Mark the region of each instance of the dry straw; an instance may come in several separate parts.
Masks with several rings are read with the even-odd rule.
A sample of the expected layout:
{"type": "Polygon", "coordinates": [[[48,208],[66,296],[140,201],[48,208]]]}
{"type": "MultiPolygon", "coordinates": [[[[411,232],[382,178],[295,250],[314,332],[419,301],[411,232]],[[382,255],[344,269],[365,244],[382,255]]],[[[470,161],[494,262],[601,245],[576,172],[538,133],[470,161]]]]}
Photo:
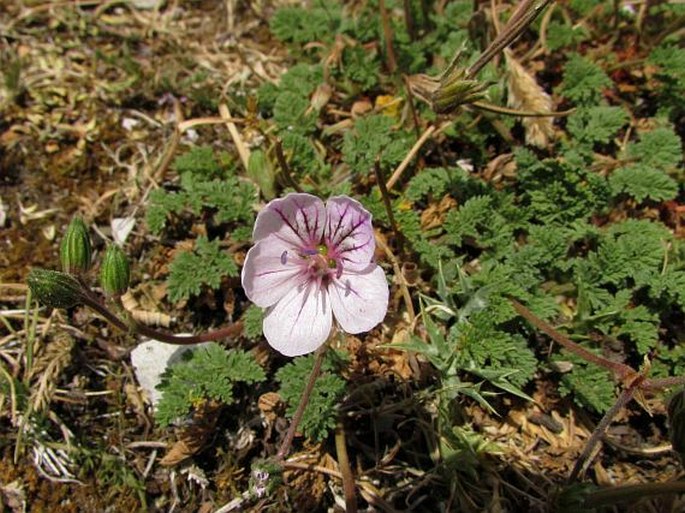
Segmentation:
{"type": "MultiPolygon", "coordinates": [[[[515,59],[510,50],[505,50],[504,54],[506,59],[508,96],[508,106],[517,110],[544,113],[549,113],[552,109],[552,102],[551,98],[536,81],[534,77],[515,59]]],[[[522,122],[525,132],[526,143],[541,148],[545,148],[554,135],[553,122],[553,117],[523,117],[522,122]]]]}

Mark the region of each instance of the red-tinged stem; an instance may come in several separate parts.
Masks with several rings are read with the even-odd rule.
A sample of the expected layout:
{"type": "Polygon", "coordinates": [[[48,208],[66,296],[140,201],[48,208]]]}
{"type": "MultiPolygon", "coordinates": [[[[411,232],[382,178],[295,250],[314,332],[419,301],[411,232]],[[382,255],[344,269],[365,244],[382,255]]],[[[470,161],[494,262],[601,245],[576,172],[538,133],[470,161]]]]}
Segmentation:
{"type": "Polygon", "coordinates": [[[315,359],[313,367],[299,403],[291,422],[288,430],[276,456],[277,461],[282,462],[287,456],[295,436],[296,432],[308,403],[316,381],[320,373],[328,343],[324,343],[321,347],[318,348],[315,354],[315,359]]]}
{"type": "Polygon", "coordinates": [[[233,338],[240,334],[242,330],[242,322],[236,322],[224,328],[196,335],[182,336],[159,331],[147,326],[137,323],[133,321],[127,322],[121,319],[102,303],[96,295],[87,287],[83,287],[82,292],[82,299],[83,303],[101,315],[108,322],[122,331],[133,333],[145,336],[162,342],[179,345],[191,345],[211,341],[215,341],[227,338],[233,338]]]}
{"type": "Polygon", "coordinates": [[[397,69],[397,65],[393,45],[393,34],[389,16],[385,3],[385,0],[379,0],[379,5],[380,15],[386,52],[386,62],[388,70],[393,75],[397,69]]]}
{"type": "Polygon", "coordinates": [[[597,444],[613,419],[621,409],[630,402],[635,393],[639,389],[641,382],[640,378],[633,381],[634,382],[623,390],[614,404],[604,415],[592,433],[581,454],[576,462],[567,482],[572,483],[584,470],[585,464],[597,444]]]}
{"type": "Polygon", "coordinates": [[[672,376],[674,377],[651,379],[645,379],[640,388],[646,390],[661,390],[672,387],[685,385],[685,376],[672,376]]]}
{"type": "Polygon", "coordinates": [[[508,298],[515,310],[530,323],[543,332],[566,349],[585,360],[607,369],[615,374],[622,381],[632,378],[638,373],[629,366],[618,362],[614,362],[591,352],[584,348],[556,330],[550,325],[536,316],[528,309],[513,298],[508,298]]]}

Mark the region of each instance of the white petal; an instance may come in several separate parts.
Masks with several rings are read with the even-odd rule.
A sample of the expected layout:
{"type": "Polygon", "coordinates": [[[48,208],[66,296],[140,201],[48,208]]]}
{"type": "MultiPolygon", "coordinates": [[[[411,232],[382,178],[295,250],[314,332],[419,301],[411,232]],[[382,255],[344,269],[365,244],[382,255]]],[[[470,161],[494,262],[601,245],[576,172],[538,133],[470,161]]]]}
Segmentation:
{"type": "Polygon", "coordinates": [[[326,230],[326,235],[335,249],[336,254],[340,255],[344,261],[359,264],[368,264],[373,258],[375,247],[375,239],[371,221],[372,216],[359,202],[346,196],[330,197],[326,204],[327,221],[326,230]]]}
{"type": "Polygon", "coordinates": [[[310,282],[306,285],[294,288],[289,292],[276,304],[267,311],[264,319],[263,328],[264,335],[271,346],[285,356],[297,356],[313,352],[325,342],[329,336],[332,324],[332,316],[329,297],[325,290],[320,289],[316,283],[310,282]]]}
{"type": "Polygon", "coordinates": [[[259,241],[270,235],[276,236],[289,244],[311,249],[319,244],[323,233],[326,216],[324,204],[320,199],[312,195],[303,193],[290,193],[283,198],[274,200],[268,203],[257,216],[253,233],[253,241],[259,241]]]}
{"type": "Polygon", "coordinates": [[[127,217],[125,218],[116,218],[112,219],[111,223],[112,235],[115,242],[121,246],[125,244],[126,240],[131,232],[135,225],[136,221],[134,217],[127,217]]]}
{"type": "Polygon", "coordinates": [[[333,281],[328,288],[333,314],[343,330],[348,333],[355,334],[371,330],[384,319],[387,312],[389,293],[389,289],[385,275],[381,267],[371,264],[362,272],[348,270],[344,271],[341,277],[333,281]]]}
{"type": "Polygon", "coordinates": [[[273,305],[286,295],[289,291],[303,284],[308,277],[299,263],[301,259],[297,250],[290,245],[275,237],[268,237],[260,241],[248,251],[241,275],[242,285],[248,298],[258,306],[265,308],[273,305]]]}

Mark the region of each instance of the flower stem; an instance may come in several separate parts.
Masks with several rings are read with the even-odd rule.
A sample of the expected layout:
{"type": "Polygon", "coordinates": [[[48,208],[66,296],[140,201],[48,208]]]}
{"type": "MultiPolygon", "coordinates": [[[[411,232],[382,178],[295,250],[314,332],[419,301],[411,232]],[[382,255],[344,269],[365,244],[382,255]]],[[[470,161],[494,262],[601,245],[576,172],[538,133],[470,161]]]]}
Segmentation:
{"type": "Polygon", "coordinates": [[[627,405],[633,397],[640,385],[640,380],[636,379],[632,385],[623,390],[614,404],[605,414],[595,428],[590,438],[585,445],[581,454],[575,464],[567,481],[569,484],[576,480],[581,474],[585,472],[586,464],[589,464],[589,459],[595,447],[599,442],[613,419],[623,407],[627,405]]]}
{"type": "Polygon", "coordinates": [[[288,454],[298,427],[310,398],[312,392],[316,381],[320,373],[324,357],[327,347],[327,342],[320,346],[315,353],[315,361],[310,375],[297,408],[291,422],[288,430],[276,456],[277,461],[282,462],[288,454]]]}
{"type": "Polygon", "coordinates": [[[82,288],[83,293],[81,297],[83,303],[98,313],[108,322],[122,331],[139,334],[166,343],[180,345],[190,345],[210,341],[214,341],[226,338],[235,338],[242,330],[242,322],[236,322],[224,328],[209,332],[202,333],[197,335],[181,336],[156,330],[148,326],[143,325],[131,320],[128,322],[121,319],[105,305],[100,300],[85,284],[82,288]]]}
{"type": "Polygon", "coordinates": [[[593,353],[584,348],[556,330],[550,325],[536,316],[529,310],[516,300],[510,297],[509,299],[512,305],[517,312],[534,326],[543,332],[566,349],[570,351],[586,361],[590,362],[607,369],[616,375],[623,381],[628,381],[636,376],[638,373],[633,369],[627,365],[618,362],[614,362],[593,353]]]}

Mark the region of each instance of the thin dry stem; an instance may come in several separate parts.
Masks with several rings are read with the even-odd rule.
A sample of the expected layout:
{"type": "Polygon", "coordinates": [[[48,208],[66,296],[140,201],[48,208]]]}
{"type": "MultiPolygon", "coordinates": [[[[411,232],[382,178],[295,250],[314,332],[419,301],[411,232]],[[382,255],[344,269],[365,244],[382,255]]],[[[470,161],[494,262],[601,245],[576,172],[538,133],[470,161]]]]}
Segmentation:
{"type": "Polygon", "coordinates": [[[413,326],[416,318],[416,316],[409,290],[397,258],[388,246],[383,240],[376,236],[376,243],[386,254],[392,264],[394,273],[397,278],[397,281],[401,291],[406,308],[410,318],[410,325],[413,326]]]}
{"type": "Polygon", "coordinates": [[[395,170],[385,185],[389,191],[395,185],[418,152],[428,139],[432,136],[436,129],[435,125],[430,125],[423,133],[410,150],[402,161],[395,170]]]}
{"type": "Polygon", "coordinates": [[[346,513],[357,513],[358,509],[357,506],[355,481],[350,464],[347,450],[344,426],[342,422],[338,422],[335,434],[335,442],[338,464],[342,478],[346,509],[346,513]]]}
{"type": "Polygon", "coordinates": [[[250,156],[250,150],[245,144],[238,130],[228,107],[226,104],[219,104],[219,110],[220,116],[225,120],[228,130],[235,145],[245,170],[247,170],[250,156]]]}

